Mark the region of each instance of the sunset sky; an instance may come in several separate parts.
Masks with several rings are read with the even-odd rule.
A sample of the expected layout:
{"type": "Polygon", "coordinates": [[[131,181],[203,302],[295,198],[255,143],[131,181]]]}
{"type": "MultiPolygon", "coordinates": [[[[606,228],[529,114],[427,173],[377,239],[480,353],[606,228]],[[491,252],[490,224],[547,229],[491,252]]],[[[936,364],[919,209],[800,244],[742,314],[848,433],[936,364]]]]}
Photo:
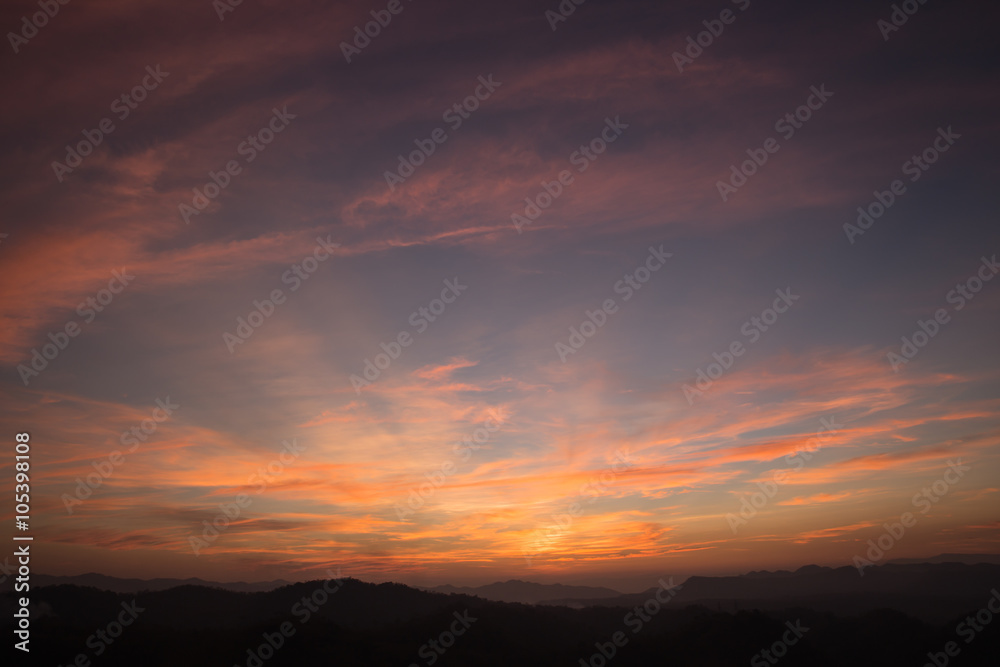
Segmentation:
{"type": "MultiPolygon", "coordinates": [[[[6,441],[31,433],[33,569],[41,573],[246,580],[317,578],[330,566],[363,580],[429,585],[517,579],[646,589],[661,576],[848,564],[905,511],[918,518],[885,558],[1000,552],[1000,307],[998,193],[997,7],[974,2],[926,3],[895,32],[879,28],[892,3],[587,1],[559,22],[557,0],[492,3],[408,1],[363,49],[351,40],[387,3],[248,0],[220,15],[212,2],[94,2],[64,4],[30,40],[4,40],[0,169],[0,421],[6,441]],[[924,515],[913,499],[958,461],[968,467],[924,515]],[[779,471],[789,471],[764,505],[734,532],[732,515],[779,471]],[[689,63],[675,57],[726,8],[732,21],[689,63]],[[240,498],[244,505],[212,541],[192,540],[240,498]],[[894,202],[865,229],[850,228],[877,197],[894,202]],[[937,332],[905,362],[902,339],[922,329],[937,332]],[[399,162],[421,146],[434,146],[412,173],[399,162]],[[703,372],[739,351],[718,379],[695,383],[703,372]],[[66,152],[88,139],[101,142],[78,162],[66,152]],[[761,155],[743,184],[730,168],[761,155]],[[788,458],[809,446],[810,460],[788,458]]],[[[0,28],[19,33],[38,4],[16,0],[0,8],[0,28]]],[[[13,484],[12,453],[2,461],[4,484],[13,484]]],[[[13,526],[13,503],[2,505],[5,526],[13,526]]]]}

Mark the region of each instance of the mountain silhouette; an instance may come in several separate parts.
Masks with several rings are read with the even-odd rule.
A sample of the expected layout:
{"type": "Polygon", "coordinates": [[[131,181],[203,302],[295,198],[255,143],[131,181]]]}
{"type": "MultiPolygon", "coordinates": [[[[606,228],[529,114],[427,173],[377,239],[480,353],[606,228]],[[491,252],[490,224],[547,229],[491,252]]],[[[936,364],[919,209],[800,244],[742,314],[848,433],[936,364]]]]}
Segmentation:
{"type": "Polygon", "coordinates": [[[94,573],[87,573],[82,575],[68,576],[56,576],[41,574],[33,576],[34,583],[39,586],[50,586],[64,584],[87,586],[120,593],[133,593],[145,590],[158,591],[185,585],[201,586],[241,592],[257,592],[268,591],[292,583],[284,580],[276,580],[265,582],[232,582],[226,583],[207,581],[197,578],[180,579],[162,578],[147,580],[128,578],[120,578],[94,573]]]}
{"type": "Polygon", "coordinates": [[[623,595],[618,591],[605,587],[572,586],[557,584],[542,584],[517,580],[511,580],[478,587],[458,587],[446,585],[423,589],[434,592],[472,595],[495,601],[533,604],[556,598],[565,598],[577,600],[589,600],[615,598],[623,595]]]}
{"type": "MultiPolygon", "coordinates": [[[[1000,584],[1000,566],[987,564],[967,565],[959,563],[918,563],[914,564],[890,564],[866,569],[863,578],[853,566],[836,568],[806,566],[794,571],[756,572],[730,577],[689,577],[674,601],[681,604],[695,604],[718,610],[737,611],[743,609],[778,610],[794,606],[841,614],[859,614],[880,609],[891,608],[926,621],[940,622],[984,603],[990,590],[1000,584]]],[[[602,605],[633,606],[650,597],[651,591],[599,600],[575,599],[554,599],[543,603],[579,608],[602,605]]]]}
{"type": "MultiPolygon", "coordinates": [[[[995,666],[1000,649],[1000,616],[990,625],[981,611],[994,596],[1000,601],[1000,565],[925,564],[873,566],[862,577],[852,568],[803,567],[793,572],[756,572],[736,577],[693,577],[684,582],[673,600],[657,602],[657,588],[641,594],[587,600],[585,608],[494,601],[467,594],[425,591],[394,583],[373,584],[351,579],[295,583],[256,593],[193,585],[126,593],[68,584],[31,587],[32,664],[70,665],[84,658],[96,666],[270,667],[359,666],[579,667],[588,665],[709,667],[747,664],[774,646],[795,629],[802,635],[780,660],[783,667],[924,665],[953,641],[960,651],[957,667],[995,666]],[[958,631],[971,613],[984,624],[968,643],[958,631]],[[905,611],[910,607],[922,612],[934,606],[939,612],[925,615],[905,611]],[[123,618],[130,621],[126,628],[115,624],[123,618]]],[[[0,597],[0,610],[9,626],[16,606],[14,591],[0,597]]],[[[508,581],[512,590],[551,590],[549,586],[508,581]]]]}

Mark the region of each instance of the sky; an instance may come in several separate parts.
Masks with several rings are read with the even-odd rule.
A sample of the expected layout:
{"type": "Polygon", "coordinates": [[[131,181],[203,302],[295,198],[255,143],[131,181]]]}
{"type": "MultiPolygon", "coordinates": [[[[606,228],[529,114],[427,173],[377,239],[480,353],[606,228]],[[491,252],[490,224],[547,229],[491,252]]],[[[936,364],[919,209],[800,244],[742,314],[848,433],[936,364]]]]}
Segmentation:
{"type": "MultiPolygon", "coordinates": [[[[36,20],[38,3],[4,2],[0,175],[0,425],[7,443],[29,432],[34,572],[135,577],[200,577],[217,581],[319,578],[329,568],[368,581],[474,584],[513,579],[647,589],[665,574],[719,574],[1000,550],[1000,385],[997,190],[998,119],[996,6],[977,2],[928,3],[894,17],[892,3],[612,2],[465,2],[71,2],[36,20]]],[[[2,462],[4,484],[15,484],[12,448],[2,462]]],[[[12,534],[16,511],[9,501],[0,510],[12,534]]]]}

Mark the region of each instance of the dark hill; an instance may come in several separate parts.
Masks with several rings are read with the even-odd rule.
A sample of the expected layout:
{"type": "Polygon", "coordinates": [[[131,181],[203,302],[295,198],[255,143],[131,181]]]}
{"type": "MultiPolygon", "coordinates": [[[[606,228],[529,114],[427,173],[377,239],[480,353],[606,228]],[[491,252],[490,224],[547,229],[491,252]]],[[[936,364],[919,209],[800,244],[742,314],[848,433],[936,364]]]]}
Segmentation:
{"type": "MultiPolygon", "coordinates": [[[[925,565],[886,565],[869,570],[863,578],[846,569],[806,568],[795,572],[759,573],[742,577],[691,578],[678,597],[661,607],[650,595],[621,596],[616,607],[607,602],[583,609],[496,602],[465,595],[432,593],[397,584],[370,584],[348,578],[338,583],[308,582],[289,585],[268,592],[244,593],[187,584],[167,590],[120,593],[68,585],[32,588],[32,664],[69,665],[81,659],[97,667],[228,667],[399,666],[572,667],[602,663],[596,651],[614,652],[608,667],[705,667],[745,665],[788,633],[788,622],[808,629],[781,660],[782,667],[808,667],[922,665],[950,641],[961,642],[957,667],[995,666],[1000,649],[1000,614],[965,644],[957,629],[967,614],[982,610],[1000,583],[998,566],[925,565]],[[733,596],[764,600],[768,609],[731,612],[685,602],[683,597],[733,596]],[[875,598],[882,599],[878,609],[849,615],[814,609],[799,602],[811,596],[825,603],[837,595],[848,605],[869,606],[875,598]],[[892,607],[926,598],[925,603],[960,610],[940,621],[928,622],[892,607]],[[122,629],[116,625],[132,604],[136,610],[135,622],[122,629]]],[[[13,592],[0,596],[0,611],[9,634],[15,602],[13,592]]]]}
{"type": "MultiPolygon", "coordinates": [[[[964,611],[984,604],[990,590],[1000,585],[1000,565],[948,563],[889,564],[865,569],[862,577],[856,568],[849,566],[834,568],[807,566],[795,571],[756,572],[730,577],[689,577],[675,601],[682,604],[697,604],[713,609],[731,611],[746,609],[778,610],[790,607],[799,607],[842,614],[860,614],[878,609],[891,608],[928,621],[942,622],[964,611]]],[[[552,600],[547,603],[581,607],[600,605],[632,606],[649,597],[648,592],[604,600],[566,599],[552,600]]]]}

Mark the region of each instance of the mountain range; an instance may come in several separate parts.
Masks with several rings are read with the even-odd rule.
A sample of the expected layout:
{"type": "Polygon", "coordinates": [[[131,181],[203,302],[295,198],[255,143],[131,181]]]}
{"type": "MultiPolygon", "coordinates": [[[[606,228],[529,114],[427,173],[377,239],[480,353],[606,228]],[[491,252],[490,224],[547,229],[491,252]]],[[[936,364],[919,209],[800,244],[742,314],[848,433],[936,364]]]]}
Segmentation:
{"type": "MultiPolygon", "coordinates": [[[[982,628],[960,647],[959,667],[993,667],[1000,648],[1000,619],[991,625],[987,605],[1000,597],[1000,564],[896,563],[872,566],[862,576],[852,567],[805,566],[794,571],[754,572],[732,577],[689,577],[669,601],[656,586],[631,596],[604,588],[536,584],[514,580],[460,592],[434,592],[392,583],[374,584],[351,579],[292,583],[261,591],[232,590],[239,587],[268,587],[278,582],[182,585],[157,589],[172,580],[140,582],[86,574],[73,583],[35,576],[31,590],[32,664],[81,664],[206,667],[261,667],[347,665],[575,667],[613,663],[615,667],[659,665],[710,667],[744,664],[796,628],[803,636],[781,661],[782,667],[922,665],[961,637],[960,630],[975,615],[982,628]],[[571,595],[530,604],[489,600],[479,594],[536,599],[544,595],[571,595]],[[93,583],[122,590],[99,590],[93,583]]],[[[13,591],[0,595],[0,611],[8,628],[18,605],[13,591]]]]}

